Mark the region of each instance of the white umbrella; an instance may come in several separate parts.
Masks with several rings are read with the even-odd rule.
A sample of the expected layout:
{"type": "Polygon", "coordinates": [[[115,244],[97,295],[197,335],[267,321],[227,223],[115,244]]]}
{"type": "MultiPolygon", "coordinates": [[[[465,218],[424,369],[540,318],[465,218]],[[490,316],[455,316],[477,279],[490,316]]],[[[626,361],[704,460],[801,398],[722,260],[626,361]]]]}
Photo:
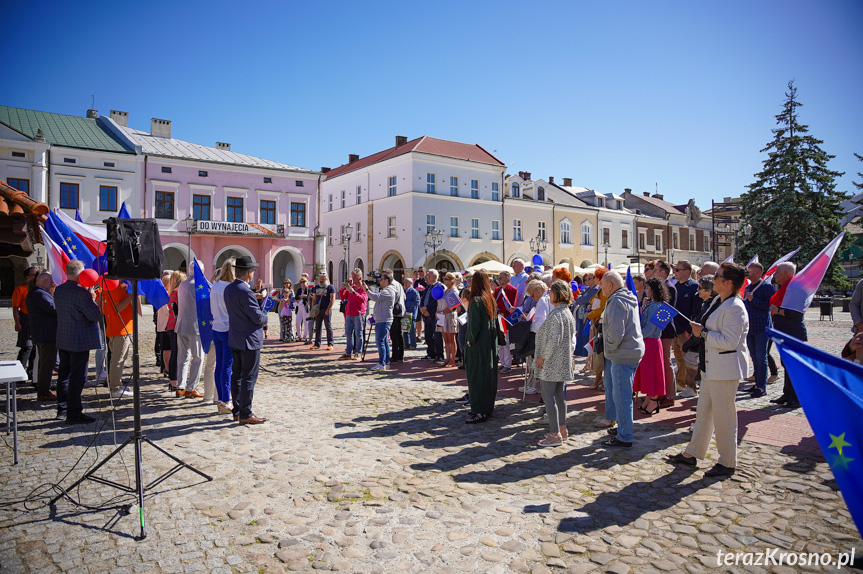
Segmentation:
{"type": "Polygon", "coordinates": [[[475,272],[481,269],[485,270],[488,274],[498,274],[503,271],[506,271],[513,275],[514,271],[511,267],[497,261],[489,260],[490,261],[483,262],[468,268],[467,270],[475,272]]]}

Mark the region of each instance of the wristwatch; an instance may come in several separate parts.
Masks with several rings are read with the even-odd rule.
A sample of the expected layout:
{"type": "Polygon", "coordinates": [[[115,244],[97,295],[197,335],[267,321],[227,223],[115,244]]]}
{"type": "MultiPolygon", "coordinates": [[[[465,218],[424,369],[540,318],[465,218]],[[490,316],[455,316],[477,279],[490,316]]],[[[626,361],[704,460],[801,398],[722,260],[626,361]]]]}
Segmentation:
{"type": "Polygon", "coordinates": [[[705,328],[702,328],[700,335],[701,338],[706,340],[709,331],[705,328]]]}

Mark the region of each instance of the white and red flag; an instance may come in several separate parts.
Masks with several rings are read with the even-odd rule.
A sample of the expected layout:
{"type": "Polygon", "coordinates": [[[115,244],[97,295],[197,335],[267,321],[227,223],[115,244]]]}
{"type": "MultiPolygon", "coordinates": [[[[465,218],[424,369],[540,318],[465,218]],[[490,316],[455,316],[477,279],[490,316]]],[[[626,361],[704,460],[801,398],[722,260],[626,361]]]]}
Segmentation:
{"type": "Polygon", "coordinates": [[[782,307],[804,313],[809,306],[824,277],[835,254],[845,235],[844,230],[826,246],[813,260],[808,263],[804,269],[796,274],[790,281],[785,293],[782,303],[782,307]]]}

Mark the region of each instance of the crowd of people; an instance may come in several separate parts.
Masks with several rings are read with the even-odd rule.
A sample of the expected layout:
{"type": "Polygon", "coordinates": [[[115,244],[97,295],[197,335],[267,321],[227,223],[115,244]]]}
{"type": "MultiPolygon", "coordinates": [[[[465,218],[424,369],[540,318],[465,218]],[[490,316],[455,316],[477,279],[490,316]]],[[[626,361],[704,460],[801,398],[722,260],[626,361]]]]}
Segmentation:
{"type": "MultiPolygon", "coordinates": [[[[526,270],[524,261],[514,260],[512,274],[504,270],[492,278],[484,271],[445,274],[421,268],[400,283],[390,268],[367,280],[357,268],[337,291],[323,272],[312,285],[307,274],[270,292],[253,276],[257,265],[249,257],[238,257],[216,269],[208,285],[213,341],[205,353],[198,322],[195,275],[183,269],[162,273],[170,302],[154,312],[157,362],[173,396],[204,400],[242,424],[260,424],[267,420],[254,414],[252,404],[269,311],[278,314],[279,341],[311,344],[310,350],[321,349],[325,331],[327,350],[333,350],[332,313],[337,300],[345,319],[346,345],[341,360],[357,360],[371,347],[378,355],[373,370],[387,370],[424,340],[427,360],[446,368],[464,368],[469,390],[457,401],[469,408],[466,424],[485,422],[493,414],[499,376],[511,373],[514,366],[525,365],[524,394],[541,394],[549,429],[538,445],[557,446],[567,440],[565,385],[575,379],[576,360],[584,359],[583,373],[593,374],[592,389],[605,393],[604,418],[595,424],[608,432],[604,446],[628,448],[633,444],[634,410],[650,417],[680,400],[698,400],[691,444],[669,460],[689,467],[704,458],[711,438],[716,437],[719,459],[707,476],[729,477],[736,468],[737,420],[735,404],[740,380],[753,382],[746,390],[754,399],[765,395],[767,384],[779,378],[766,329],[772,328],[805,341],[807,337],[803,314],[783,306],[784,292],[797,270],[792,262],[779,263],[770,281],[757,261],[745,268],[733,263],[705,263],[698,269],[686,261],[650,261],[628,286],[621,274],[601,267],[574,279],[566,268],[526,270]],[[655,320],[668,305],[677,315],[666,322],[655,320]]],[[[113,400],[131,395],[123,371],[130,354],[133,314],[141,311],[126,282],[87,288],[80,283],[84,263],[72,260],[66,267],[67,282],[55,287],[51,274],[31,267],[13,294],[13,312],[21,362],[37,384],[37,401],[56,401],[58,416],[73,424],[93,421],[82,409],[81,392],[87,381],[90,351],[96,350],[96,383],[106,382],[113,400]]],[[[855,335],[847,352],[858,361],[863,357],[863,280],[850,301],[855,335]]],[[[782,395],[772,401],[786,409],[800,408],[787,370],[782,395]]]]}

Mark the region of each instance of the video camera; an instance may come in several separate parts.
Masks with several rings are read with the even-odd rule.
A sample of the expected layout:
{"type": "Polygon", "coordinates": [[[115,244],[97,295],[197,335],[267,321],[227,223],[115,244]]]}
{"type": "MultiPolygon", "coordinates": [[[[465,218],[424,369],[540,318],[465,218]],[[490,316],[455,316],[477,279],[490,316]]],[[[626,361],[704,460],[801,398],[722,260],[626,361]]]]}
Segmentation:
{"type": "Polygon", "coordinates": [[[367,275],[371,279],[364,279],[363,281],[367,286],[371,286],[380,287],[380,281],[382,277],[382,273],[374,271],[370,271],[367,275]]]}

